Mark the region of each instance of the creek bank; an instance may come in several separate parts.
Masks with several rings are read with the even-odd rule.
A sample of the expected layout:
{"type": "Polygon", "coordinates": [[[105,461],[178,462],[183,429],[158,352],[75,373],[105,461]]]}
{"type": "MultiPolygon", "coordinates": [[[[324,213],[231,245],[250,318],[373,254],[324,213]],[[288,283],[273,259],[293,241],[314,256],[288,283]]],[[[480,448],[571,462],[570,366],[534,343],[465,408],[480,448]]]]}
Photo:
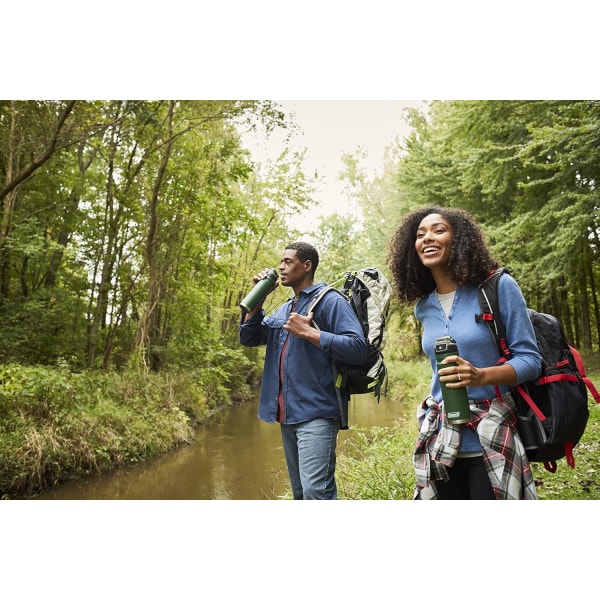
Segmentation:
{"type": "Polygon", "coordinates": [[[66,369],[36,366],[2,365],[0,369],[0,416],[0,497],[4,499],[31,497],[63,482],[106,472],[119,467],[140,463],[191,443],[202,426],[223,410],[251,398],[249,390],[232,393],[222,388],[209,394],[200,387],[198,374],[148,374],[133,372],[100,374],[88,372],[74,373],[66,369]]]}

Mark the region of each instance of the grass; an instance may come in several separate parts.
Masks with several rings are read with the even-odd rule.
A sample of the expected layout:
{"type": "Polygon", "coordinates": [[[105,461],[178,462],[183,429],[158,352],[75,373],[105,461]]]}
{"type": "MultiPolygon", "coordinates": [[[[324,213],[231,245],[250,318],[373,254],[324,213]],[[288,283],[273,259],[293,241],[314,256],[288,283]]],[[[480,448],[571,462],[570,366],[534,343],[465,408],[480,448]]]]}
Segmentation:
{"type": "Polygon", "coordinates": [[[574,450],[575,464],[574,468],[569,468],[564,458],[557,462],[558,467],[556,473],[549,473],[541,463],[532,463],[532,469],[540,499],[547,500],[555,499],[566,500],[595,500],[600,499],[600,482],[598,475],[600,460],[600,405],[590,400],[590,417],[584,434],[574,450]]]}
{"type": "Polygon", "coordinates": [[[0,495],[4,499],[30,496],[65,480],[109,470],[119,466],[140,462],[168,451],[191,440],[194,432],[194,425],[207,419],[214,407],[205,399],[192,378],[183,376],[175,378],[133,373],[121,374],[74,374],[66,370],[15,365],[1,365],[0,370],[0,495]]]}

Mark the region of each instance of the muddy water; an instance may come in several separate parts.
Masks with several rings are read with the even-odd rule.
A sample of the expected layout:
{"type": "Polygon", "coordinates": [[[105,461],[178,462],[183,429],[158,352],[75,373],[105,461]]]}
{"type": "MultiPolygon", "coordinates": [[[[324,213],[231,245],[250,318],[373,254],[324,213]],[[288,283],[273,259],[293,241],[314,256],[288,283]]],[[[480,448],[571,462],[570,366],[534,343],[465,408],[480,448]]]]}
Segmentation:
{"type": "MultiPolygon", "coordinates": [[[[192,444],[140,465],[119,469],[114,472],[77,481],[63,483],[37,499],[69,499],[194,500],[198,499],[237,500],[275,499],[287,493],[289,488],[281,441],[279,425],[269,425],[257,419],[257,400],[227,410],[199,429],[192,444]]],[[[387,397],[379,403],[371,396],[357,396],[350,403],[350,430],[340,432],[337,445],[343,449],[345,439],[352,435],[352,426],[392,426],[406,409],[402,404],[387,397]]]]}

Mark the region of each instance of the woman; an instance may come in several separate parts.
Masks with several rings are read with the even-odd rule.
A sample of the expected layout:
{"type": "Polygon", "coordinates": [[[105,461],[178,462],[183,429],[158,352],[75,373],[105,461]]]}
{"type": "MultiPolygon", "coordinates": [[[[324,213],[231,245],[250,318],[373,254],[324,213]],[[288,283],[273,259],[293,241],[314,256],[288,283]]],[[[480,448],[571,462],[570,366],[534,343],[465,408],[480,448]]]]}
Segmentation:
{"type": "Polygon", "coordinates": [[[524,448],[516,429],[516,411],[508,387],[540,376],[541,360],[524,298],[516,281],[509,274],[500,278],[498,293],[502,316],[507,328],[507,338],[513,357],[503,364],[497,364],[499,357],[496,345],[485,324],[474,319],[480,312],[478,301],[478,286],[499,265],[490,255],[480,227],[466,211],[453,208],[429,207],[412,211],[400,224],[391,242],[389,260],[399,302],[416,302],[415,315],[422,326],[422,346],[432,365],[433,373],[429,395],[418,408],[419,434],[413,458],[417,482],[414,499],[537,499],[534,482],[524,448]],[[448,424],[443,408],[440,380],[449,388],[467,388],[472,421],[464,425],[448,424]],[[435,339],[449,335],[456,341],[460,356],[449,356],[442,362],[454,364],[437,370],[434,352],[435,339]]]}

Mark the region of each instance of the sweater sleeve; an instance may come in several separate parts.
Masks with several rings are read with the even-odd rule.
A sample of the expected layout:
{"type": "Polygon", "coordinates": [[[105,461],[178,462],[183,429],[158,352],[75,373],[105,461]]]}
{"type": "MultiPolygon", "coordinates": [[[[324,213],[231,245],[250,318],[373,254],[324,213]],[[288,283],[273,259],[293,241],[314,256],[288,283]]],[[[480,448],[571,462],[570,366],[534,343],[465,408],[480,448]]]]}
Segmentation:
{"type": "Polygon", "coordinates": [[[538,349],[533,327],[527,311],[527,305],[521,290],[514,278],[510,275],[504,275],[499,280],[498,284],[499,306],[501,315],[505,325],[507,342],[512,354],[511,358],[508,362],[514,369],[517,375],[517,384],[537,378],[541,375],[542,359],[538,349]]]}

